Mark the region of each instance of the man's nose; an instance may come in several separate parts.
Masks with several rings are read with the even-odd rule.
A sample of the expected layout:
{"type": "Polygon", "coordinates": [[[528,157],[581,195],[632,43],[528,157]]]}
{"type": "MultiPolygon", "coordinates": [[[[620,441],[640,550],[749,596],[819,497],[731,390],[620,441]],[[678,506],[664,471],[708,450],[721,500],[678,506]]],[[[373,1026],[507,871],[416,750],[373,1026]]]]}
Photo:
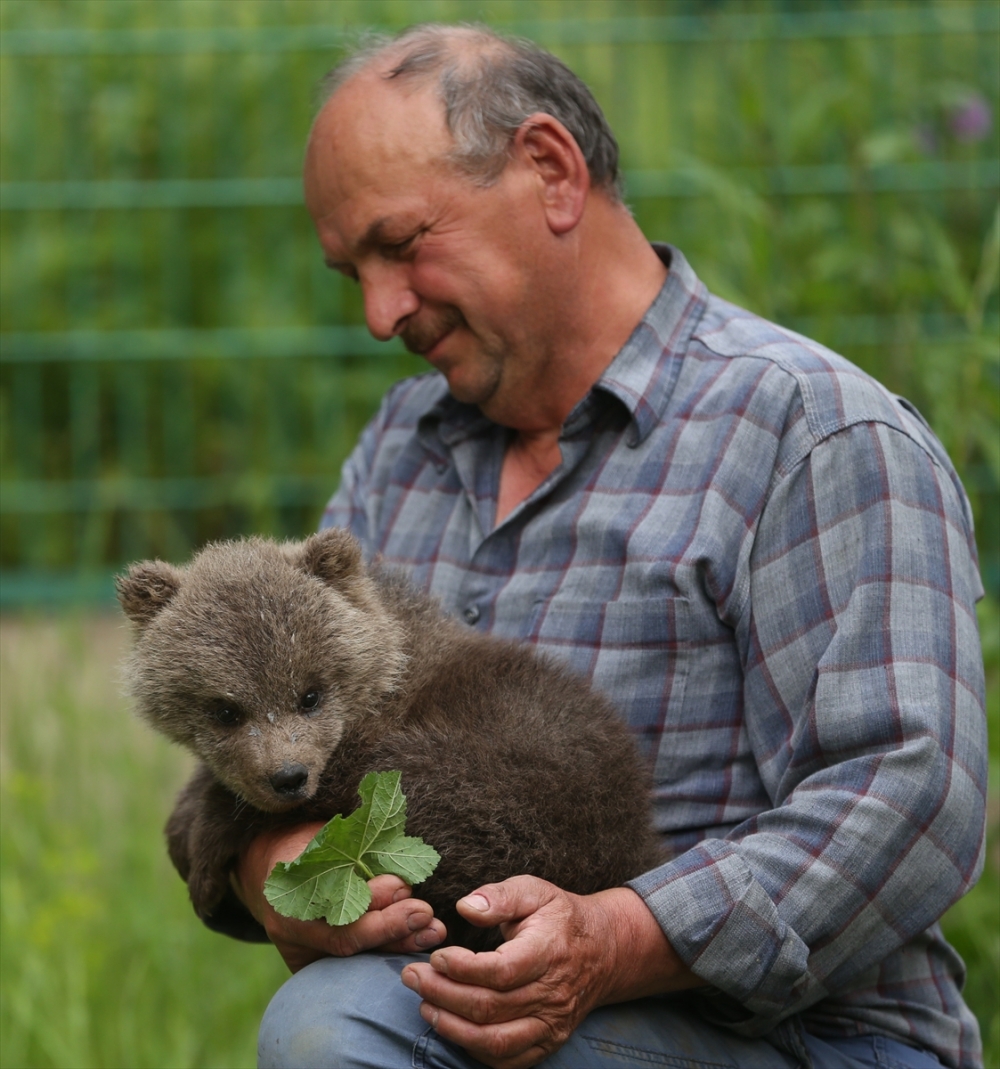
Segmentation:
{"type": "Polygon", "coordinates": [[[369,271],[362,278],[366,323],[371,334],[379,340],[387,341],[401,331],[408,317],[418,310],[420,301],[410,285],[406,272],[392,264],[369,271]]]}

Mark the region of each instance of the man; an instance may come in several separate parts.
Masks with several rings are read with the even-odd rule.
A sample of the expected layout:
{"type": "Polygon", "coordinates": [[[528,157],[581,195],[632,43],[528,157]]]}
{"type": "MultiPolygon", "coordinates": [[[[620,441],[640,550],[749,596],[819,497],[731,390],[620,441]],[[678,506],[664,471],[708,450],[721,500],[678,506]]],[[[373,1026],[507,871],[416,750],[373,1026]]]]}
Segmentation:
{"type": "MultiPolygon", "coordinates": [[[[316,826],[259,838],[234,877],[234,889],[296,973],[271,1004],[261,1032],[261,1065],[595,1066],[656,1065],[976,1066],[980,1059],[977,1025],[961,999],[962,966],[935,923],[979,875],[985,784],[983,682],[973,604],[980,593],[968,506],[945,454],[916,413],[831,352],[708,295],[677,249],[650,246],[619,199],[616,143],[585,86],[548,53],[477,30],[429,26],[373,46],[336,72],[308,143],[305,194],[328,265],[360,283],[368,326],[376,338],[402,337],[436,372],[395,386],[349,460],[324,522],[342,525],[474,626],[534,641],[587,674],[617,703],[656,772],[656,818],[673,860],[624,887],[582,898],[526,875],[473,891],[459,906],[476,923],[500,924],[508,941],[493,955],[448,948],[416,960],[445,936],[428,907],[391,876],[373,880],[373,910],[343,930],[278,918],[260,894],[270,867],[301,852],[316,826]]],[[[254,926],[234,897],[212,924],[253,935],[254,926]]]]}

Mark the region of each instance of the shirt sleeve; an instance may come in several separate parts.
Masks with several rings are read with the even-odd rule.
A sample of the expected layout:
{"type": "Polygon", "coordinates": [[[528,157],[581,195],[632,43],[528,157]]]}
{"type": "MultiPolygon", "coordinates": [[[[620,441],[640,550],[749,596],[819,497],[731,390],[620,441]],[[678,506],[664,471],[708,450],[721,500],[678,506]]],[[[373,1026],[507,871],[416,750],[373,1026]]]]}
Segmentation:
{"type": "Polygon", "coordinates": [[[748,595],[736,633],[744,669],[744,717],[749,740],[773,806],[720,839],[709,839],[630,884],[650,907],[676,950],[693,971],[716,990],[711,999],[719,1017],[746,1034],[760,1034],[851,982],[932,924],[976,881],[980,870],[987,788],[983,668],[974,605],[981,592],[967,512],[949,473],[907,434],[874,421],[849,427],[818,443],[806,458],[778,479],[760,518],[748,567],[748,595]]]}

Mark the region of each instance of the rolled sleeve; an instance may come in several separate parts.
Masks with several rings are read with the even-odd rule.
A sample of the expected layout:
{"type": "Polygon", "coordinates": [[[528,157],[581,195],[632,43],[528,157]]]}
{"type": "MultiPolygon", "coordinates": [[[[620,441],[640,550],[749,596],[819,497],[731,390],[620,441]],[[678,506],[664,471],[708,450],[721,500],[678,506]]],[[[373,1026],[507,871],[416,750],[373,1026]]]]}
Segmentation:
{"type": "Polygon", "coordinates": [[[983,671],[974,604],[981,592],[967,515],[951,478],[919,443],[897,429],[875,422],[854,425],[828,437],[777,479],[758,526],[748,567],[748,596],[737,633],[744,670],[744,716],[751,747],[774,807],[739,825],[725,839],[709,840],[630,884],[645,900],[677,951],[695,973],[736,1004],[726,1011],[739,1030],[756,1034],[851,983],[890,953],[923,932],[974,883],[980,870],[985,808],[986,760],[983,671]]]}

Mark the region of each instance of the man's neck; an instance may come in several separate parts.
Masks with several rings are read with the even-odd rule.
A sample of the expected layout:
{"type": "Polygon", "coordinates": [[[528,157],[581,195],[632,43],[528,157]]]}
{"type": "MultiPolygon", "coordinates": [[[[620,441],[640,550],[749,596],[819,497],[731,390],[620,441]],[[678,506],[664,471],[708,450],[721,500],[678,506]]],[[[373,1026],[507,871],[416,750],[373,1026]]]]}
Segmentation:
{"type": "Polygon", "coordinates": [[[512,438],[506,450],[502,464],[498,492],[495,520],[496,527],[559,466],[562,458],[559,444],[560,430],[556,429],[533,434],[521,432],[512,438]]]}
{"type": "Polygon", "coordinates": [[[492,412],[485,406],[487,416],[516,431],[506,450],[501,471],[496,518],[496,525],[535,490],[561,462],[559,439],[565,419],[603,374],[654,301],[667,276],[667,270],[629,214],[600,194],[594,194],[586,220],[587,233],[579,235],[568,294],[555,356],[546,363],[544,379],[519,393],[517,412],[492,412]],[[591,250],[589,261],[580,251],[591,250]]]}
{"type": "Polygon", "coordinates": [[[571,411],[597,382],[651,306],[667,276],[667,269],[625,208],[610,202],[603,194],[592,193],[588,210],[578,230],[546,271],[552,280],[544,293],[550,316],[537,324],[538,336],[525,340],[525,345],[544,355],[515,369],[526,376],[514,389],[503,392],[503,407],[484,403],[483,410],[490,419],[521,434],[536,435],[559,431],[571,411]]]}

